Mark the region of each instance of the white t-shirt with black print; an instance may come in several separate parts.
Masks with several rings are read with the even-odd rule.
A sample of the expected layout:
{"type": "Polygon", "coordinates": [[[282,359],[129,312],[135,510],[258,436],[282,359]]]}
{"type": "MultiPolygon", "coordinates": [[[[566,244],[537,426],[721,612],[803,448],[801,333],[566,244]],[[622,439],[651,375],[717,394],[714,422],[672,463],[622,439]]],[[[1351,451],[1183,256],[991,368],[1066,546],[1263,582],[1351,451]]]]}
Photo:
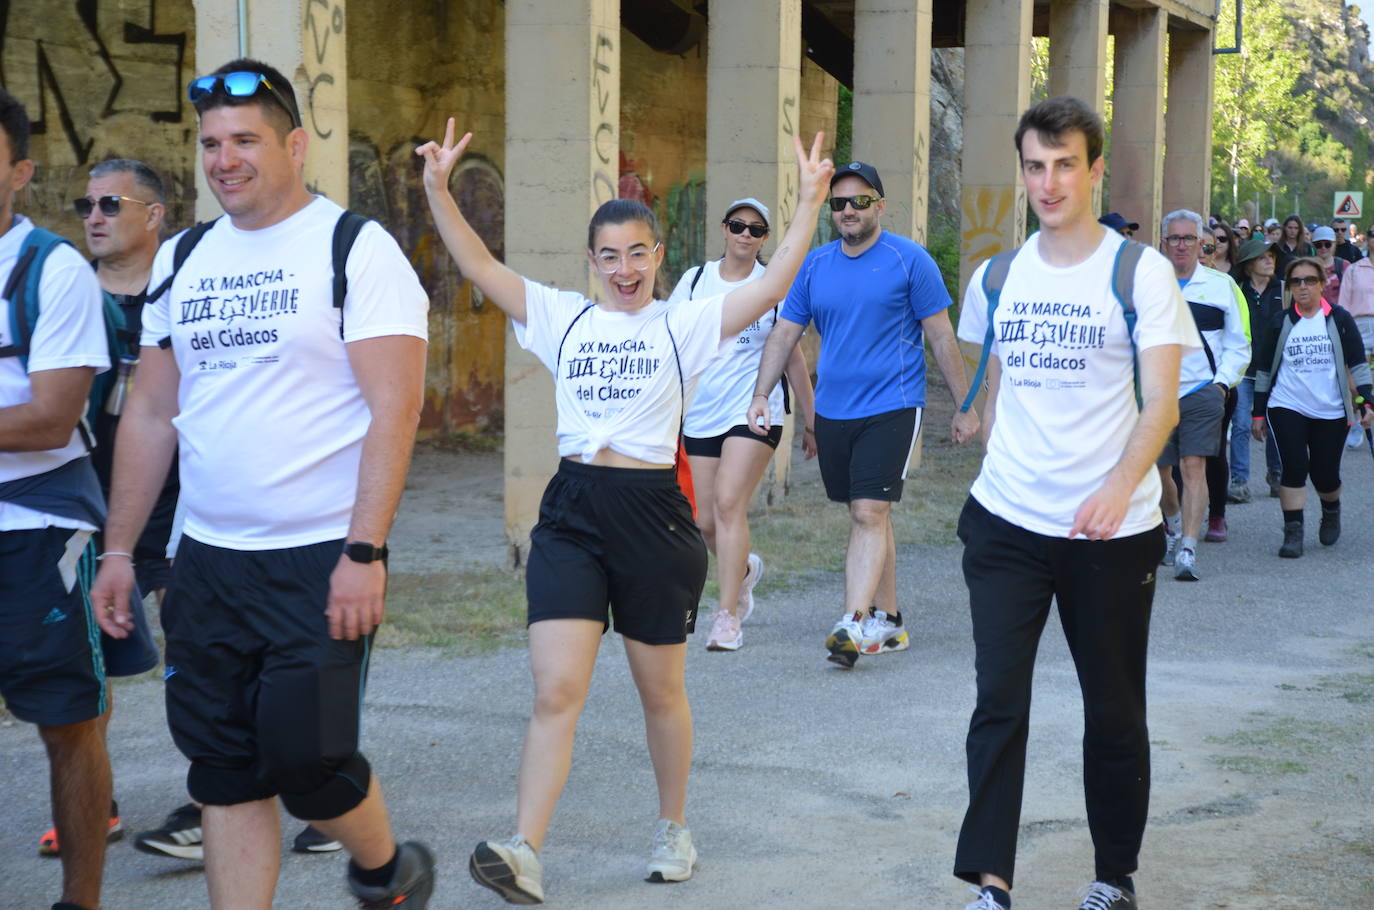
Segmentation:
{"type": "Polygon", "coordinates": [[[1310,317],[1300,317],[1292,327],[1287,338],[1280,365],[1268,403],[1269,408],[1284,408],[1314,419],[1332,419],[1345,417],[1342,393],[1336,382],[1337,375],[1344,375],[1344,368],[1337,372],[1336,357],[1326,325],[1326,318],[1322,310],[1310,317]]]}
{"type": "MultiPolygon", "coordinates": [[[[1122,308],[1110,289],[1114,257],[1124,237],[1106,230],[1099,246],[1087,260],[1064,269],[1047,264],[1038,253],[1038,233],[1029,238],[1013,262],[996,311],[992,355],[999,358],[1002,370],[988,452],[970,494],[991,512],[1027,530],[1048,536],[1068,537],[1078,507],[1097,490],[1119,460],[1138,418],[1132,353],[1122,308]]],[[[1200,337],[1167,259],[1147,248],[1136,269],[1133,295],[1136,312],[1135,341],[1139,350],[1166,344],[1181,344],[1184,355],[1201,348],[1200,337]]],[[[1141,533],[1159,524],[1160,481],[1151,467],[1135,490],[1117,537],[1141,533]]],[[[957,333],[960,339],[981,345],[987,329],[987,302],[981,287],[986,263],[974,272],[965,295],[957,333]]]]}
{"type": "MultiPolygon", "coordinates": [[[[283,221],[258,231],[241,230],[222,217],[197,245],[167,293],[144,306],[142,344],[151,347],[169,336],[180,373],[178,429],[184,533],[206,544],[244,551],[300,546],[345,537],[355,502],[362,445],[371,417],[346,353],[346,342],[397,335],[427,338],[427,296],[396,241],[374,221],[362,228],[348,258],[343,338],[332,294],[332,236],[342,208],[322,196],[283,221]]],[[[154,262],[150,286],[157,287],[170,272],[177,237],[164,242],[154,262]]]]}
{"type": "MultiPolygon", "coordinates": [[[[694,397],[690,401],[684,425],[684,435],[697,438],[710,438],[722,435],[733,427],[747,424],[747,412],[752,402],[764,345],[776,321],[777,311],[775,307],[727,341],[699,378],[694,397]]],[[[727,294],[735,288],[761,277],[767,270],[756,260],[750,275],[741,281],[727,281],[720,276],[720,260],[713,260],[702,264],[700,278],[692,290],[691,283],[698,271],[695,267],[684,274],[669,298],[669,304],[691,306],[704,299],[727,294]]],[[[773,422],[781,422],[784,411],[784,400],[781,381],[771,391],[769,401],[773,422]]]]}
{"type": "Polygon", "coordinates": [[[559,456],[577,455],[589,462],[603,447],[652,464],[671,465],[675,461],[682,403],[692,399],[696,379],[723,345],[720,335],[723,295],[694,301],[692,306],[672,306],[658,299],[632,313],[600,307],[580,293],[556,289],[525,279],[526,323],[513,322],[520,347],[530,351],[554,373],[559,456]]]}

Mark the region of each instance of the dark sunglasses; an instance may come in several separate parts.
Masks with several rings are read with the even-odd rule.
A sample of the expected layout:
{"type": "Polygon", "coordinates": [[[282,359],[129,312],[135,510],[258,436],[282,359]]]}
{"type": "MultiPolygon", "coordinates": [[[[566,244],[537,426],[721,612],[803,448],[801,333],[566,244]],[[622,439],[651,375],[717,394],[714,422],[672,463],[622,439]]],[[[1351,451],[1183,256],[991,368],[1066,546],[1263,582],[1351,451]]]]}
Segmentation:
{"type": "Polygon", "coordinates": [[[866,210],[882,197],[864,194],[847,197],[832,196],[829,200],[830,209],[835,212],[841,212],[848,203],[857,211],[866,210]]]}
{"type": "Polygon", "coordinates": [[[1316,241],[1314,244],[1315,247],[1320,248],[1330,247],[1334,246],[1334,241],[1316,241]]]}
{"type": "Polygon", "coordinates": [[[265,88],[272,97],[289,116],[294,127],[301,127],[301,120],[294,107],[281,92],[276,89],[264,74],[250,71],[238,71],[223,74],[202,76],[192,80],[188,86],[188,98],[193,104],[218,91],[231,98],[249,98],[255,96],[261,88],[265,88]]]}
{"type": "Polygon", "coordinates": [[[149,203],[129,197],[120,195],[106,195],[93,200],[88,197],[73,199],[73,207],[78,217],[84,220],[90,216],[97,205],[103,216],[110,217],[118,216],[121,210],[121,202],[126,201],[147,207],[149,203]]]}
{"type": "Polygon", "coordinates": [[[732,234],[738,235],[743,233],[747,230],[752,238],[760,238],[764,236],[768,233],[768,228],[764,226],[731,219],[723,222],[732,234]]]}
{"type": "Polygon", "coordinates": [[[1202,252],[1207,255],[1211,255],[1215,252],[1216,248],[1216,244],[1206,244],[1204,243],[1201,248],[1202,252]]]}
{"type": "Polygon", "coordinates": [[[1325,279],[1315,276],[1304,275],[1300,276],[1292,276],[1289,280],[1290,285],[1295,287],[1306,285],[1316,285],[1325,283],[1325,279]]]}

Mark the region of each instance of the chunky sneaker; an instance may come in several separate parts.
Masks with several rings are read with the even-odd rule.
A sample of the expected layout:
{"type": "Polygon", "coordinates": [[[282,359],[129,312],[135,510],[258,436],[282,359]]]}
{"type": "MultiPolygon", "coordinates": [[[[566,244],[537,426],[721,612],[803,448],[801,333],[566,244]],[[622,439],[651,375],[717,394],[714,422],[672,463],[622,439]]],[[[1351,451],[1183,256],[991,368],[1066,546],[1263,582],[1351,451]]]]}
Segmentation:
{"type": "Polygon", "coordinates": [[[292,847],[293,852],[300,853],[320,853],[335,852],[341,850],[343,845],[338,840],[334,840],[308,824],[294,839],[292,847]]]}
{"type": "Polygon", "coordinates": [[[542,887],[542,867],[535,850],[518,834],[503,842],[480,842],[470,856],[469,870],[472,877],[477,883],[498,893],[509,903],[525,905],[542,903],[544,899],[542,887]]]}
{"type": "Polygon", "coordinates": [[[751,552],[748,557],[746,571],[741,588],[737,608],[737,614],[741,623],[748,620],[752,613],[754,608],[753,590],[763,576],[764,568],[762,558],[751,552]]]}
{"type": "Polygon", "coordinates": [[[714,616],[706,648],[712,651],[736,651],[742,646],[742,631],[740,627],[740,620],[724,609],[718,609],[714,616]]]}
{"type": "Polygon", "coordinates": [[[1283,558],[1298,558],[1303,555],[1304,545],[1304,523],[1300,521],[1290,521],[1284,523],[1284,538],[1277,555],[1283,558]]]}
{"type": "Polygon", "coordinates": [[[861,654],[871,655],[904,650],[909,647],[909,639],[906,631],[901,623],[901,615],[897,616],[895,624],[884,611],[871,610],[870,615],[866,617],[862,625],[861,654]]]}
{"type": "Polygon", "coordinates": [[[1200,578],[1196,566],[1196,554],[1191,548],[1180,548],[1175,555],[1174,565],[1175,569],[1175,579],[1182,581],[1196,581],[1200,578]]]}
{"type": "Polygon", "coordinates": [[[1208,526],[1203,540],[1210,542],[1226,542],[1228,535],[1228,529],[1225,517],[1221,516],[1213,516],[1208,519],[1208,526]]]}
{"type": "Polygon", "coordinates": [[[1160,563],[1165,566],[1170,566],[1174,565],[1177,552],[1183,535],[1170,532],[1166,529],[1166,549],[1160,563]]]}
{"type": "Polygon", "coordinates": [[[826,640],[826,647],[829,652],[828,660],[847,668],[853,668],[859,655],[863,637],[861,624],[855,616],[849,615],[838,620],[826,640]]]}
{"type": "Polygon", "coordinates": [[[160,828],[140,833],[134,838],[134,846],[137,850],[150,854],[192,860],[203,860],[203,849],[201,811],[196,805],[189,803],[176,809],[169,815],[160,828]]]}
{"type": "MultiPolygon", "coordinates": [[[[40,856],[53,857],[60,857],[60,846],[55,826],[41,837],[38,851],[40,856]]],[[[121,840],[124,835],[121,819],[119,815],[117,803],[112,801],[107,833],[107,843],[111,843],[121,840]]]]}
{"type": "Polygon", "coordinates": [[[411,841],[400,845],[397,852],[397,866],[391,882],[386,887],[371,887],[360,884],[350,875],[346,876],[349,888],[357,899],[360,910],[386,910],[391,907],[403,910],[424,910],[434,889],[435,875],[435,859],[429,848],[419,842],[411,841]]]}
{"type": "Polygon", "coordinates": [[[1251,501],[1251,492],[1248,485],[1248,482],[1233,478],[1228,489],[1227,502],[1233,504],[1243,504],[1251,501]]]}
{"type": "Polygon", "coordinates": [[[651,855],[646,868],[646,880],[657,883],[686,881],[691,878],[698,858],[689,830],[668,819],[658,819],[654,833],[651,855]]]}
{"type": "Polygon", "coordinates": [[[1077,893],[1081,901],[1078,910],[1139,910],[1135,896],[1131,891],[1109,885],[1099,881],[1094,881],[1080,888],[1077,893]]]}
{"type": "Polygon", "coordinates": [[[1321,518],[1318,533],[1319,542],[1325,546],[1332,546],[1338,541],[1341,531],[1340,508],[1329,509],[1323,504],[1321,512],[1321,518]]]}
{"type": "Polygon", "coordinates": [[[963,910],[1008,910],[1003,905],[997,902],[990,892],[980,889],[976,887],[970,886],[969,890],[978,896],[978,900],[966,906],[963,910]]]}

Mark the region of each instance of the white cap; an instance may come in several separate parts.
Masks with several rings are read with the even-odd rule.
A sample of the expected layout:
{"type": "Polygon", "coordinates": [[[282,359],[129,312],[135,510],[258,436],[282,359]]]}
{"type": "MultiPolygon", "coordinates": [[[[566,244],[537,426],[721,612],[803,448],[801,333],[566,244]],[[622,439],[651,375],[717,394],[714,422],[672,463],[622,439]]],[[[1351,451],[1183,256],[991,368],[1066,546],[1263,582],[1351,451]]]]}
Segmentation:
{"type": "Polygon", "coordinates": [[[1323,225],[1316,228],[1312,235],[1312,240],[1314,243],[1320,241],[1330,241],[1334,243],[1336,240],[1335,232],[1331,227],[1323,225]]]}
{"type": "Polygon", "coordinates": [[[769,210],[764,204],[757,199],[752,197],[747,197],[733,201],[727,208],[725,215],[726,218],[737,209],[743,207],[749,207],[754,209],[761,215],[765,225],[771,228],[771,218],[769,210]]]}

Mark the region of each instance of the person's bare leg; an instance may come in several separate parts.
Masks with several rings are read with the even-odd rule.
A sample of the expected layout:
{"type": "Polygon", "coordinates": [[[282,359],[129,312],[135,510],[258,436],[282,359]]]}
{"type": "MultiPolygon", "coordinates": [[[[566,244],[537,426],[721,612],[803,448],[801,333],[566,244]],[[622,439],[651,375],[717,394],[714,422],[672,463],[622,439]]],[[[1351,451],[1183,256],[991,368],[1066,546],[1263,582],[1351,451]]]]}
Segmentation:
{"type": "Polygon", "coordinates": [[[1208,488],[1205,469],[1206,459],[1202,456],[1182,456],[1180,463],[1180,471],[1183,483],[1182,497],[1183,513],[1183,537],[1188,538],[1197,538],[1200,534],[1208,503],[1208,488]]]}
{"type": "Polygon", "coordinates": [[[697,509],[696,517],[706,545],[711,553],[716,554],[716,524],[714,490],[716,474],[721,459],[715,457],[691,455],[688,459],[691,471],[693,488],[697,509]]]}
{"type": "Polygon", "coordinates": [[[554,619],[535,622],[529,628],[530,663],[535,686],[535,700],[524,743],[517,786],[517,832],[535,851],[540,851],[553,811],[569,774],[576,725],[585,702],[603,629],[602,622],[583,619],[554,619]]]}
{"type": "MultiPolygon", "coordinates": [[[[864,613],[873,605],[886,568],[891,530],[890,523],[891,502],[857,498],[849,503],[849,509],[851,522],[845,570],[845,610],[847,614],[864,613]]],[[[893,599],[895,603],[895,580],[893,599]]]]}
{"type": "Polygon", "coordinates": [[[748,522],[748,507],[753,494],[773,454],[773,448],[754,440],[738,437],[725,439],[714,481],[714,534],[721,607],[736,615],[750,550],[750,532],[748,522]]]}
{"type": "Polygon", "coordinates": [[[104,715],[80,723],[57,726],[39,726],[39,733],[48,753],[52,812],[58,838],[63,875],[63,901],[94,910],[99,907],[112,788],[111,769],[105,743],[105,733],[109,710],[104,715]]]}
{"type": "Polygon", "coordinates": [[[343,815],[327,820],[309,820],[310,824],[329,838],[340,842],[358,867],[365,870],[377,869],[389,862],[395,854],[396,846],[378,779],[372,775],[368,792],[363,801],[343,815]]]}
{"type": "Polygon", "coordinates": [[[228,806],[205,805],[202,812],[205,870],[211,906],[214,910],[271,910],[274,890],[279,875],[281,830],[276,799],[265,799],[228,806]]]}
{"type": "Polygon", "coordinates": [[[625,637],[624,642],[631,671],[643,706],[647,741],[659,793],[659,816],[685,826],[685,804],[691,760],[693,732],[691,715],[685,684],[686,643],[669,645],[650,645],[625,637]]]}
{"type": "Polygon", "coordinates": [[[1279,498],[1281,510],[1288,511],[1305,509],[1306,493],[1306,486],[1294,487],[1280,486],[1280,494],[1279,498]]]}
{"type": "Polygon", "coordinates": [[[1165,516],[1179,515],[1181,509],[1178,489],[1173,479],[1172,466],[1159,466],[1157,470],[1161,481],[1161,510],[1165,516]]]}
{"type": "Polygon", "coordinates": [[[898,613],[895,573],[895,540],[889,511],[886,532],[884,564],[874,599],[877,609],[885,612],[890,616],[894,616],[898,613]]]}

